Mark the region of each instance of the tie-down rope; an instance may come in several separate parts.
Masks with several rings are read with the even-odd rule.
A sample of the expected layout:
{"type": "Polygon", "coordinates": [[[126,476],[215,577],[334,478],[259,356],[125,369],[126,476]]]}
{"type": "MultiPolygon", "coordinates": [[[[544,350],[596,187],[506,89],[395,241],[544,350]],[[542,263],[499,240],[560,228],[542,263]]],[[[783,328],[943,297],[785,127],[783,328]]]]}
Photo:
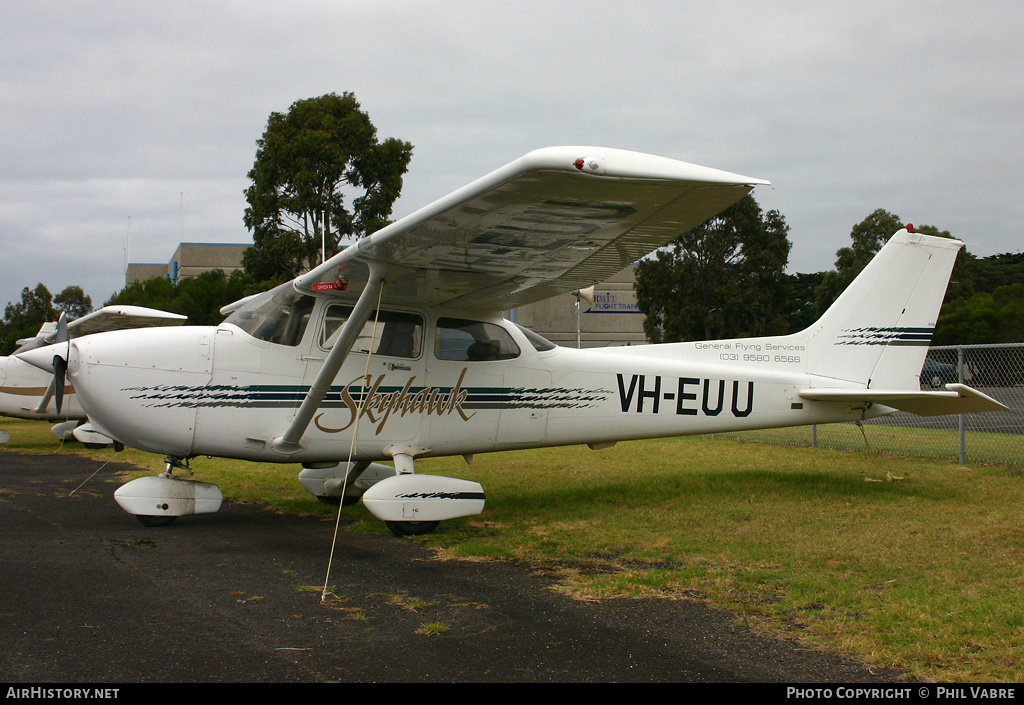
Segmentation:
{"type": "Polygon", "coordinates": [[[338,596],[328,589],[329,578],[340,524],[341,511],[343,507],[348,477],[352,467],[352,459],[355,453],[359,428],[359,421],[363,414],[363,410],[369,399],[368,391],[370,387],[370,363],[373,356],[373,350],[376,339],[382,296],[386,281],[382,281],[378,296],[377,305],[364,374],[364,382],[362,399],[357,407],[344,479],[342,485],[331,548],[321,598],[321,605],[327,600],[328,595],[338,596]]]}

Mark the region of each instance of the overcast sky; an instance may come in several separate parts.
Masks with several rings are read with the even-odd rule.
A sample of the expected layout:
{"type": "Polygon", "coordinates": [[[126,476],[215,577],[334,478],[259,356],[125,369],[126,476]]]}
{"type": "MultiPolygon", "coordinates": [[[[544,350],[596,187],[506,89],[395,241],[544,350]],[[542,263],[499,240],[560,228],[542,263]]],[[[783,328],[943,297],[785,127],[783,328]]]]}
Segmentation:
{"type": "Polygon", "coordinates": [[[351,91],[384,137],[411,141],[415,151],[394,216],[403,216],[533,149],[557,144],[598,145],[658,154],[772,181],[754,193],[763,209],[779,209],[791,227],[790,272],[831,270],[836,250],[848,244],[851,227],[881,207],[910,222],[947,229],[978,256],[1022,251],[1024,208],[1014,173],[1024,162],[1024,5],[1018,0],[968,2],[861,0],[855,3],[786,1],[532,2],[341,0],[276,2],[37,0],[2,3],[0,15],[0,307],[41,281],[55,294],[71,283],[81,285],[98,306],[123,286],[128,245],[132,262],[168,262],[179,242],[252,242],[243,224],[245,178],[269,114],[304,98],[351,91]]]}

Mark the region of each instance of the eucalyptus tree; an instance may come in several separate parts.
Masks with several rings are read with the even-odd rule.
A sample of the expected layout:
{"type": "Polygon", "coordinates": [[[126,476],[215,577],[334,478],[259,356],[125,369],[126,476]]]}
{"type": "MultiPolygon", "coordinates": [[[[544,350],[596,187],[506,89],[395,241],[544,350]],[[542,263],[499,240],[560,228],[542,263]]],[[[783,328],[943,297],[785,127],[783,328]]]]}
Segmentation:
{"type": "Polygon", "coordinates": [[[399,196],[412,154],[412,144],[391,137],[379,143],[376,129],[352,93],[338,95],[333,93],[294,102],[286,113],[271,112],[263,136],[258,140],[256,159],[248,177],[252,183],[244,193],[248,204],[243,221],[253,234],[254,244],[244,255],[245,270],[258,282],[284,281],[336,254],[341,237],[360,237],[370,234],[387,224],[395,201],[399,196]]]}
{"type": "Polygon", "coordinates": [[[788,325],[785,315],[788,303],[789,280],[785,273],[791,244],[788,238],[789,228],[779,211],[763,212],[753,197],[748,195],[728,209],[678,237],[654,256],[637,264],[635,286],[639,308],[646,314],[645,333],[650,342],[665,342],[745,337],[786,332],[788,325]]]}

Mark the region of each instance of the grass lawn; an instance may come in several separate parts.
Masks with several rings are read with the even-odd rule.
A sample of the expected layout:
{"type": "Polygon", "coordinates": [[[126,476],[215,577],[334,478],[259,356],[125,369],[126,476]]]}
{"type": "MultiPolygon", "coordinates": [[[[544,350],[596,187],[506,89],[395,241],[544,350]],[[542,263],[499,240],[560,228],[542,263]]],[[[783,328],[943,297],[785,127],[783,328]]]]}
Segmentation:
{"type": "MultiPolygon", "coordinates": [[[[905,669],[913,677],[948,682],[1018,682],[1024,680],[1024,474],[1017,466],[961,466],[946,460],[911,459],[829,449],[774,446],[701,438],[627,442],[598,452],[576,447],[479,455],[470,467],[461,458],[420,460],[417,471],[477,480],[488,493],[482,516],[443,523],[435,534],[416,539],[432,547],[441,559],[513,559],[558,576],[558,589],[577,599],[649,598],[698,600],[733,611],[739,623],[813,647],[846,653],[868,663],[905,669]]],[[[218,484],[230,501],[259,502],[280,511],[319,514],[332,519],[334,510],[308,496],[297,481],[298,466],[197,458],[192,463],[197,479],[218,484]]],[[[2,420],[13,437],[4,451],[78,453],[162,469],[159,457],[135,452],[87,451],[75,443],[59,448],[46,423],[2,420]]],[[[387,532],[360,504],[343,509],[346,530],[387,532]]]]}

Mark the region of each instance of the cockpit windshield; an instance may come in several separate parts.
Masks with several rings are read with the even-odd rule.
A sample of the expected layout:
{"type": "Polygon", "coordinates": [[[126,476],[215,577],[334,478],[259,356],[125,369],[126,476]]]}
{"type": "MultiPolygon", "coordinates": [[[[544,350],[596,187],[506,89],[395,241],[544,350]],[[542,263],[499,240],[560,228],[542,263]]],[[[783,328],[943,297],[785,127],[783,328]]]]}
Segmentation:
{"type": "Polygon", "coordinates": [[[232,313],[224,322],[235,325],[256,338],[277,344],[295,346],[299,344],[309,320],[315,301],[314,297],[298,293],[289,282],[257,296],[232,313]]]}
{"type": "Polygon", "coordinates": [[[539,352],[543,352],[555,349],[557,346],[553,343],[537,333],[518,324],[515,324],[520,331],[524,334],[534,348],[539,352]]]}

